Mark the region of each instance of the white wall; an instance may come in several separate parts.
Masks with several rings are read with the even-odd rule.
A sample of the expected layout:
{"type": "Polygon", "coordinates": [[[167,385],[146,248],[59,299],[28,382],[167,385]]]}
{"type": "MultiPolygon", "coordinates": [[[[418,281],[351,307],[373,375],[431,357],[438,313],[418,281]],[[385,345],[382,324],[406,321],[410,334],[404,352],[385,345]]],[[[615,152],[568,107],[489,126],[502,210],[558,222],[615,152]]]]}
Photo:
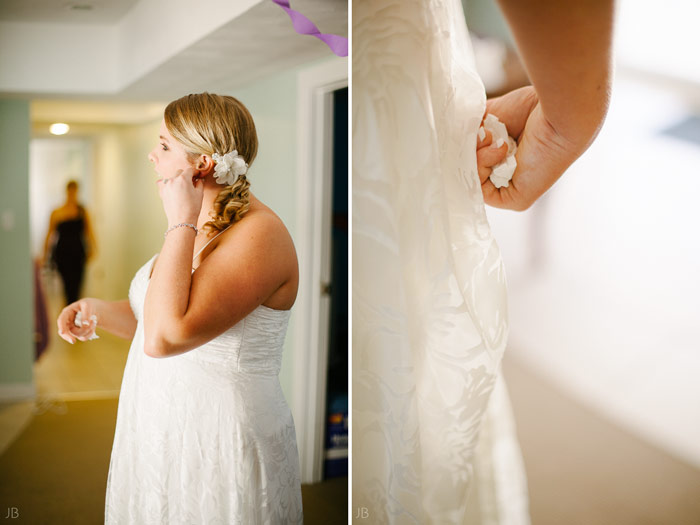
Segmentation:
{"type": "Polygon", "coordinates": [[[91,141],[81,138],[67,138],[58,137],[33,139],[30,143],[30,215],[31,247],[33,256],[41,256],[48,228],[51,211],[65,202],[66,195],[65,187],[68,180],[76,180],[80,183],[79,200],[84,201],[83,197],[90,194],[90,183],[92,179],[92,166],[91,141]]]}
{"type": "Polygon", "coordinates": [[[696,83],[700,83],[700,61],[696,52],[700,47],[700,32],[697,27],[700,16],[700,3],[695,0],[665,0],[661,11],[659,2],[652,0],[620,0],[618,4],[616,23],[616,54],[619,60],[630,67],[696,83]]]}
{"type": "Polygon", "coordinates": [[[700,209],[696,201],[700,190],[700,146],[673,138],[661,132],[700,109],[698,95],[693,100],[673,91],[618,71],[608,120],[596,143],[537,204],[523,214],[490,209],[488,214],[503,254],[509,278],[511,332],[508,353],[522,360],[587,405],[645,439],[700,467],[700,331],[700,209]]]}
{"type": "Polygon", "coordinates": [[[161,248],[163,241],[163,233],[167,228],[167,222],[155,182],[158,177],[147,157],[149,152],[157,145],[161,118],[156,120],[147,124],[125,127],[120,136],[124,150],[124,166],[123,193],[128,197],[124,207],[126,211],[125,224],[129,241],[127,245],[125,274],[129,276],[129,282],[137,270],[161,248]]]}

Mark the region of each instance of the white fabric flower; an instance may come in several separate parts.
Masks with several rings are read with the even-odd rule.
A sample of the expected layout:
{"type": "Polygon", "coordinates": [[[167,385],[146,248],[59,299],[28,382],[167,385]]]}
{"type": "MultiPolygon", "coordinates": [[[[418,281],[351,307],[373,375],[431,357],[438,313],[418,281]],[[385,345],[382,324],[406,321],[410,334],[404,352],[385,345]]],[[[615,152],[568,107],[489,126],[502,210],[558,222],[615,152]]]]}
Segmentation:
{"type": "Polygon", "coordinates": [[[217,183],[224,185],[232,185],[240,175],[244,175],[247,173],[248,165],[238,153],[236,149],[222,156],[217,153],[212,154],[212,158],[216,163],[214,170],[214,176],[217,183]]]}

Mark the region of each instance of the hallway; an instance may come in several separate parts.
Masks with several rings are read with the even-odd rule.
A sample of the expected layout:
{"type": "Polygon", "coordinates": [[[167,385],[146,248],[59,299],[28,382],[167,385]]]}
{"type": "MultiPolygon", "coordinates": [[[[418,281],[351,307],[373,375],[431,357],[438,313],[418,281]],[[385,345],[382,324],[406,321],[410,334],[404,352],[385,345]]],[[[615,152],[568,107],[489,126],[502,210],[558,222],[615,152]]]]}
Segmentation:
{"type": "MultiPolygon", "coordinates": [[[[115,426],[120,385],[129,349],[129,342],[102,332],[99,340],[70,345],[55,334],[55,320],[62,307],[60,296],[49,294],[50,345],[33,368],[38,398],[34,401],[0,404],[0,507],[5,516],[7,509],[18,508],[20,523],[43,523],[80,525],[101,523],[104,515],[104,498],[115,426]]],[[[347,522],[347,477],[340,477],[310,485],[301,485],[306,524],[331,524],[347,522]]]]}

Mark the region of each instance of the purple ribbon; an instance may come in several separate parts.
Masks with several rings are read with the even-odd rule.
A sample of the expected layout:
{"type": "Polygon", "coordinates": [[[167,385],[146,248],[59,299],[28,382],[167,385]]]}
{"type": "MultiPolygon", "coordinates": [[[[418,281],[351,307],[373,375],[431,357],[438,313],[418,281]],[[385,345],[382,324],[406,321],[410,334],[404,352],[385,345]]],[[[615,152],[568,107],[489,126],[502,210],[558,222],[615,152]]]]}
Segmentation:
{"type": "Polygon", "coordinates": [[[342,57],[348,56],[348,39],[338,35],[321,33],[314,23],[301,13],[292,9],[288,0],[271,0],[276,4],[286,11],[292,21],[294,29],[298,34],[314,36],[325,43],[335,55],[342,57]]]}

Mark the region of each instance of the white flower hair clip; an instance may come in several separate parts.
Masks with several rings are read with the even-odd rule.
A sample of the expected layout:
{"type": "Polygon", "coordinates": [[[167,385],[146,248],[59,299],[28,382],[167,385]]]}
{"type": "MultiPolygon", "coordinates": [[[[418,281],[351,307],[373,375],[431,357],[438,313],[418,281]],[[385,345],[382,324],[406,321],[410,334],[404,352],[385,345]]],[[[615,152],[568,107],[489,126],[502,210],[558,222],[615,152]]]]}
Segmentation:
{"type": "Polygon", "coordinates": [[[248,165],[238,153],[236,149],[222,156],[218,153],[213,153],[212,158],[216,163],[214,170],[214,176],[217,183],[224,185],[232,185],[240,175],[245,175],[248,169],[248,165]]]}

